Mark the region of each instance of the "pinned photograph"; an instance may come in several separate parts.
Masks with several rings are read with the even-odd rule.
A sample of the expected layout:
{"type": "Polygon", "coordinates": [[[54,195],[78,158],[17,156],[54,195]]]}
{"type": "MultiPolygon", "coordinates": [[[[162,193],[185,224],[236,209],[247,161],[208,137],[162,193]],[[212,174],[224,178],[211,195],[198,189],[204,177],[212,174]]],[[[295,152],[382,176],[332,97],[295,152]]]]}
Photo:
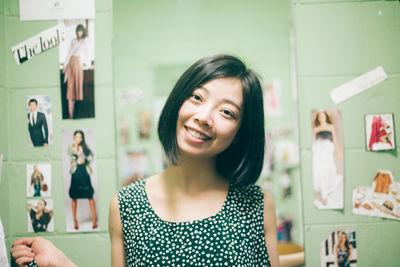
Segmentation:
{"type": "Polygon", "coordinates": [[[51,101],[49,96],[39,95],[27,96],[27,119],[30,145],[36,147],[52,145],[53,143],[53,131],[52,122],[51,101]]]}
{"type": "Polygon", "coordinates": [[[320,246],[320,253],[321,267],[334,267],[357,267],[357,256],[356,235],[356,231],[353,229],[348,229],[346,230],[337,230],[331,233],[328,238],[323,241],[320,246]]]}
{"type": "Polygon", "coordinates": [[[274,79],[272,80],[263,84],[263,88],[264,108],[265,116],[270,117],[277,117],[281,115],[282,111],[280,100],[281,90],[281,83],[278,79],[274,79]]]}
{"type": "Polygon", "coordinates": [[[343,146],[342,125],[341,114],[339,110],[313,110],[312,115],[313,141],[312,148],[312,169],[314,193],[314,204],[319,209],[343,209],[343,190],[344,184],[343,177],[344,173],[343,160],[343,146]]]}
{"type": "Polygon", "coordinates": [[[139,134],[140,138],[145,139],[149,138],[151,130],[151,112],[148,110],[140,110],[138,114],[139,116],[139,134]]]}
{"type": "Polygon", "coordinates": [[[53,204],[52,199],[40,199],[36,200],[28,200],[27,203],[28,230],[28,232],[54,232],[53,204]]]}
{"type": "Polygon", "coordinates": [[[392,172],[388,170],[379,170],[376,175],[373,182],[372,187],[360,186],[355,187],[352,198],[353,206],[352,210],[353,214],[379,217],[397,220],[400,220],[400,183],[394,181],[392,172]]]}
{"type": "Polygon", "coordinates": [[[368,151],[372,151],[391,150],[395,149],[394,127],[393,118],[393,114],[370,114],[365,116],[366,130],[366,145],[368,151]]]}
{"type": "Polygon", "coordinates": [[[144,152],[124,152],[121,157],[121,162],[120,166],[121,174],[123,182],[123,187],[139,179],[146,178],[149,174],[149,160],[147,154],[144,152]]]}
{"type": "Polygon", "coordinates": [[[51,196],[51,164],[26,164],[27,191],[27,197],[47,197],[51,196]]]}
{"type": "Polygon", "coordinates": [[[59,45],[59,61],[61,92],[62,109],[63,119],[93,118],[95,116],[94,111],[94,62],[95,58],[94,43],[94,20],[82,19],[80,20],[66,20],[58,22],[64,27],[64,35],[65,41],[59,45]]]}
{"type": "Polygon", "coordinates": [[[97,208],[96,203],[98,203],[97,196],[97,166],[94,134],[91,129],[62,129],[62,161],[63,167],[64,193],[67,232],[78,232],[98,231],[97,208]]]}

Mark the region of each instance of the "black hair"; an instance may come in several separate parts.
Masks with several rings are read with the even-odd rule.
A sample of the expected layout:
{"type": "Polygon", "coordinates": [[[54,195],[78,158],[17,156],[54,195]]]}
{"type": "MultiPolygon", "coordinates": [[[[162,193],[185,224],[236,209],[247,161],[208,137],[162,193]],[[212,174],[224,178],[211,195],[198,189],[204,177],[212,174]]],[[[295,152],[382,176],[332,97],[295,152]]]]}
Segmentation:
{"type": "Polygon", "coordinates": [[[36,103],[37,106],[37,100],[33,98],[29,100],[28,105],[31,105],[29,104],[33,102],[36,103]]]}
{"type": "Polygon", "coordinates": [[[216,162],[216,167],[219,173],[230,180],[233,184],[244,185],[255,183],[261,173],[264,156],[264,147],[265,141],[264,122],[263,99],[260,81],[256,73],[246,67],[244,63],[239,59],[230,55],[217,55],[200,59],[186,70],[177,82],[168,98],[160,116],[158,126],[158,134],[166,155],[172,164],[178,165],[180,161],[179,151],[177,143],[176,130],[177,125],[178,113],[184,101],[190,97],[195,89],[200,87],[209,81],[220,78],[236,78],[241,81],[243,96],[243,103],[241,124],[234,141],[226,150],[217,155],[216,162]]]}
{"type": "Polygon", "coordinates": [[[82,32],[82,37],[81,37],[82,39],[86,37],[87,35],[86,31],[83,25],[82,24],[78,24],[76,28],[76,33],[77,35],[78,31],[82,31],[83,33],[82,32]]]}
{"type": "Polygon", "coordinates": [[[80,144],[78,145],[81,145],[85,156],[88,157],[86,156],[92,155],[92,153],[90,149],[88,147],[85,142],[85,139],[84,134],[82,130],[76,130],[73,135],[74,136],[79,133],[81,134],[82,138],[82,140],[80,144]]]}

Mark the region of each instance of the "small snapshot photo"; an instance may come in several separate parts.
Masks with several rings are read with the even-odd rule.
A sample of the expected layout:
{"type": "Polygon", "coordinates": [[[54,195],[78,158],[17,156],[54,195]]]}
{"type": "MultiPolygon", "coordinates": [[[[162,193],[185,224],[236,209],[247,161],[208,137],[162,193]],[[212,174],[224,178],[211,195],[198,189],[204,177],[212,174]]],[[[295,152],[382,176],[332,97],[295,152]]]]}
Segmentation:
{"type": "Polygon", "coordinates": [[[65,41],[59,44],[59,66],[61,91],[62,111],[62,115],[63,119],[69,119],[92,118],[95,116],[94,111],[94,76],[95,62],[94,39],[94,23],[92,19],[80,19],[76,20],[64,20],[58,22],[63,25],[65,41]]]}
{"type": "Polygon", "coordinates": [[[53,141],[52,113],[51,108],[51,102],[49,96],[41,95],[33,95],[27,97],[26,103],[27,111],[27,119],[29,138],[29,142],[31,146],[38,147],[52,145],[53,141]]]}
{"type": "Polygon", "coordinates": [[[367,150],[370,151],[395,150],[394,124],[393,121],[393,114],[369,114],[365,116],[366,130],[366,142],[367,150]]]}
{"type": "Polygon", "coordinates": [[[51,164],[26,164],[26,177],[27,183],[26,185],[27,197],[47,197],[51,196],[51,164]]]}
{"type": "Polygon", "coordinates": [[[27,201],[27,208],[28,228],[28,232],[54,232],[53,204],[53,199],[33,199],[27,201]]]}
{"type": "Polygon", "coordinates": [[[353,229],[348,229],[346,230],[337,230],[333,232],[321,243],[320,248],[320,253],[321,267],[357,267],[357,258],[356,235],[356,231],[353,229]]]}
{"type": "Polygon", "coordinates": [[[64,184],[64,194],[66,226],[67,232],[82,232],[99,231],[97,212],[98,208],[97,173],[97,165],[94,132],[90,129],[62,129],[62,168],[64,184]]]}

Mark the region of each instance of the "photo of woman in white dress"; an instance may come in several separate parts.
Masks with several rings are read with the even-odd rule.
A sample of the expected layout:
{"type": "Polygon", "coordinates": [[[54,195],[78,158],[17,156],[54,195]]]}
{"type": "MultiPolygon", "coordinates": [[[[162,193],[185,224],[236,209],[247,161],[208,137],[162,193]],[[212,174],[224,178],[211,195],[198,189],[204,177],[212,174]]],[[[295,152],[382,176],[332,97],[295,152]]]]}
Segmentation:
{"type": "Polygon", "coordinates": [[[333,121],[331,113],[337,113],[336,116],[340,119],[340,114],[336,111],[331,111],[321,110],[312,112],[313,135],[312,154],[312,169],[314,189],[314,203],[318,209],[339,209],[343,208],[343,170],[338,169],[337,162],[343,160],[343,151],[339,146],[337,136],[338,132],[333,121]]]}

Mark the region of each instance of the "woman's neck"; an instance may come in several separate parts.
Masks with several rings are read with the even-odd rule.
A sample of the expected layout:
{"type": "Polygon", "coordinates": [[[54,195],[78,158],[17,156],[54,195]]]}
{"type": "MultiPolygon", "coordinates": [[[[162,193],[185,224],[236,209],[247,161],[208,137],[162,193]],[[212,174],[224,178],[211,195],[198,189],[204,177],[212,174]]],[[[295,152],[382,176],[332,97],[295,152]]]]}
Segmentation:
{"type": "Polygon", "coordinates": [[[168,167],[161,175],[161,176],[166,188],[178,191],[179,194],[192,195],[200,193],[206,190],[213,189],[226,188],[230,182],[217,173],[215,163],[215,159],[209,159],[195,158],[197,159],[189,158],[184,158],[178,166],[171,164],[168,167]]]}

